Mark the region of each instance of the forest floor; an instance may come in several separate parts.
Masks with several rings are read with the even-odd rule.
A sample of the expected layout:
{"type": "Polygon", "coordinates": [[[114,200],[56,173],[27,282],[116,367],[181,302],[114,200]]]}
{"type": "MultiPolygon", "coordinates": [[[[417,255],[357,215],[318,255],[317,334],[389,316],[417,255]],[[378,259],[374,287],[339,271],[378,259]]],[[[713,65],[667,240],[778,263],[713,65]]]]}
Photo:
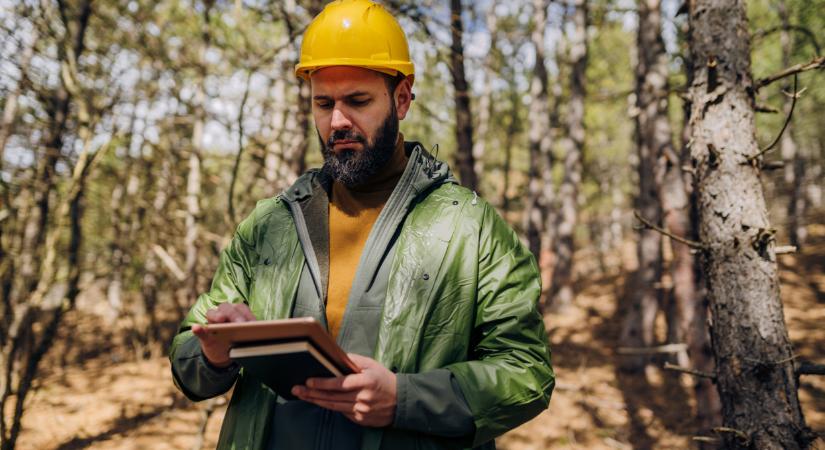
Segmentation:
{"type": "MultiPolygon", "coordinates": [[[[594,269],[579,277],[577,302],[562,313],[549,313],[546,318],[558,380],[549,411],[498,439],[498,448],[510,450],[584,448],[692,448],[692,436],[709,433],[698,429],[692,419],[691,379],[653,367],[643,375],[625,375],[616,369],[616,345],[620,320],[616,314],[617,294],[621,291],[625,273],[602,273],[594,269]]],[[[127,349],[120,331],[130,325],[107,318],[88,300],[67,316],[57,344],[44,361],[49,362],[27,403],[18,449],[190,449],[196,444],[205,405],[188,402],[172,385],[168,361],[162,355],[139,361],[127,349]]],[[[811,226],[811,242],[799,256],[781,256],[782,297],[791,340],[800,358],[825,364],[825,225],[811,226]]],[[[820,434],[825,434],[825,377],[802,376],[800,395],[807,424],[820,434]]],[[[225,400],[218,403],[207,423],[203,448],[214,448],[225,408],[225,400]]],[[[825,449],[822,438],[813,447],[825,449]]],[[[622,253],[632,253],[632,243],[622,253]]]]}

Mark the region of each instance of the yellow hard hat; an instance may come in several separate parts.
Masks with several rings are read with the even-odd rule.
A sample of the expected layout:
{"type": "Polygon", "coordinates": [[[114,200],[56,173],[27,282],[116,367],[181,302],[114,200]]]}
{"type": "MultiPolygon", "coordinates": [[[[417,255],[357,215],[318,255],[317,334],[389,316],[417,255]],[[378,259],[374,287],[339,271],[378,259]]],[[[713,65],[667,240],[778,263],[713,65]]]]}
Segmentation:
{"type": "Polygon", "coordinates": [[[393,16],[380,5],[368,0],[337,0],[328,4],[324,9],[310,24],[304,33],[299,64],[295,65],[295,74],[307,81],[311,73],[318,69],[331,66],[356,66],[379,71],[393,76],[400,72],[405,76],[414,75],[414,66],[410,59],[408,43],[403,30],[393,16]]]}

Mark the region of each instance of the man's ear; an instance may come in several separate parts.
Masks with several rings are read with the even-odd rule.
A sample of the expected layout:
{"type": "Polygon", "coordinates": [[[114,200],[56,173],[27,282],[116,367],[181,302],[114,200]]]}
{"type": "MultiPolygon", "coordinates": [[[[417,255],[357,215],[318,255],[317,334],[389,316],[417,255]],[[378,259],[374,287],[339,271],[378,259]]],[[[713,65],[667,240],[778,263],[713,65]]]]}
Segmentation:
{"type": "Polygon", "coordinates": [[[398,84],[393,95],[393,101],[395,102],[398,118],[399,120],[403,120],[409,110],[411,103],[414,98],[414,94],[412,92],[412,87],[414,80],[414,75],[408,76],[398,84]]]}

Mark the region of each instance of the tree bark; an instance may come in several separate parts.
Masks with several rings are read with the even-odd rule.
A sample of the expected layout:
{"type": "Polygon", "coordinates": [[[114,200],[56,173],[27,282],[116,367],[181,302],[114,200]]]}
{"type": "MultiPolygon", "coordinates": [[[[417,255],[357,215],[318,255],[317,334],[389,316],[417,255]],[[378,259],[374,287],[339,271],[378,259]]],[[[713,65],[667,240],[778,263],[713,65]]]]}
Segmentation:
{"type": "Polygon", "coordinates": [[[469,88],[465,74],[463,41],[462,0],[450,0],[451,14],[451,35],[452,39],[450,57],[455,107],[455,117],[456,149],[455,158],[458,175],[462,184],[470,189],[478,191],[478,183],[473,154],[473,130],[469,88]]]}
{"type": "Polygon", "coordinates": [[[574,295],[573,286],[573,270],[574,234],[577,222],[579,184],[582,178],[582,160],[585,139],[584,118],[584,103],[586,91],[587,43],[588,6],[586,0],[571,0],[574,8],[572,19],[572,33],[569,40],[571,69],[570,80],[570,95],[566,121],[567,135],[562,144],[564,152],[564,176],[558,191],[559,205],[559,215],[556,223],[555,262],[551,284],[550,299],[554,308],[567,306],[572,303],[574,295]]]}
{"type": "Polygon", "coordinates": [[[780,296],[772,229],[769,222],[757,165],[748,160],[759,152],[755,138],[753,84],[750,65],[750,41],[744,2],[740,0],[695,0],[689,3],[690,53],[696,68],[689,92],[692,101],[691,122],[692,137],[691,155],[695,168],[700,223],[699,236],[705,249],[703,257],[712,316],[711,336],[716,363],[717,386],[722,402],[723,425],[737,432],[721,433],[726,448],[792,449],[805,448],[811,439],[802,414],[797,394],[798,385],[793,366],[793,352],[785,326],[780,296]]]}
{"type": "MultiPolygon", "coordinates": [[[[636,86],[635,125],[636,143],[638,155],[638,174],[639,190],[635,202],[636,210],[649,221],[658,223],[662,215],[660,195],[662,172],[661,162],[667,153],[672,153],[672,134],[667,113],[668,79],[667,56],[661,34],[661,5],[659,0],[639,0],[638,7],[636,86]]],[[[626,290],[626,306],[620,341],[624,347],[649,347],[655,344],[654,325],[661,299],[661,279],[663,271],[662,237],[659,232],[645,227],[640,230],[637,242],[637,270],[631,276],[630,289],[626,290]]],[[[623,370],[640,371],[651,361],[647,355],[627,355],[622,361],[623,370]]]]}
{"type": "MultiPolygon", "coordinates": [[[[672,298],[667,307],[668,341],[672,343],[685,342],[688,347],[688,357],[691,367],[705,373],[716,373],[708,326],[709,308],[700,258],[696,257],[692,249],[671,239],[671,248],[674,256],[669,269],[673,280],[672,298]]],[[[692,172],[682,168],[690,165],[690,147],[691,134],[690,117],[692,104],[688,96],[683,96],[682,113],[681,147],[676,168],[668,157],[666,168],[663,193],[665,224],[676,235],[686,237],[693,241],[699,241],[697,196],[692,172]],[[683,188],[676,187],[681,181],[683,188]]],[[[694,393],[696,400],[697,423],[701,429],[708,430],[721,424],[721,402],[716,388],[712,380],[698,377],[694,382],[694,393]]],[[[686,48],[684,55],[684,73],[688,87],[693,81],[693,62],[686,48]]],[[[683,42],[687,40],[689,29],[686,22],[680,30],[683,42]]]]}

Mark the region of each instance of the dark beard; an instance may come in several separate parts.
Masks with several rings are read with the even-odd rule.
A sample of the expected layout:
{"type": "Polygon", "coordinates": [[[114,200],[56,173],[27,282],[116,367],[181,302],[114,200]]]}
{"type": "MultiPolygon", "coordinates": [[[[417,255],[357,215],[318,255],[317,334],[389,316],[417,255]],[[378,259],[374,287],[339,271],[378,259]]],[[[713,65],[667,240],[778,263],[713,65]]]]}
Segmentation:
{"type": "Polygon", "coordinates": [[[351,130],[337,130],[333,133],[325,144],[319,135],[324,162],[322,172],[347,187],[363,185],[382,170],[391,158],[396,148],[399,124],[394,104],[392,104],[391,110],[376,133],[375,141],[371,146],[365,137],[351,130]],[[331,149],[335,140],[355,140],[363,145],[363,151],[345,150],[336,154],[331,149]]]}

